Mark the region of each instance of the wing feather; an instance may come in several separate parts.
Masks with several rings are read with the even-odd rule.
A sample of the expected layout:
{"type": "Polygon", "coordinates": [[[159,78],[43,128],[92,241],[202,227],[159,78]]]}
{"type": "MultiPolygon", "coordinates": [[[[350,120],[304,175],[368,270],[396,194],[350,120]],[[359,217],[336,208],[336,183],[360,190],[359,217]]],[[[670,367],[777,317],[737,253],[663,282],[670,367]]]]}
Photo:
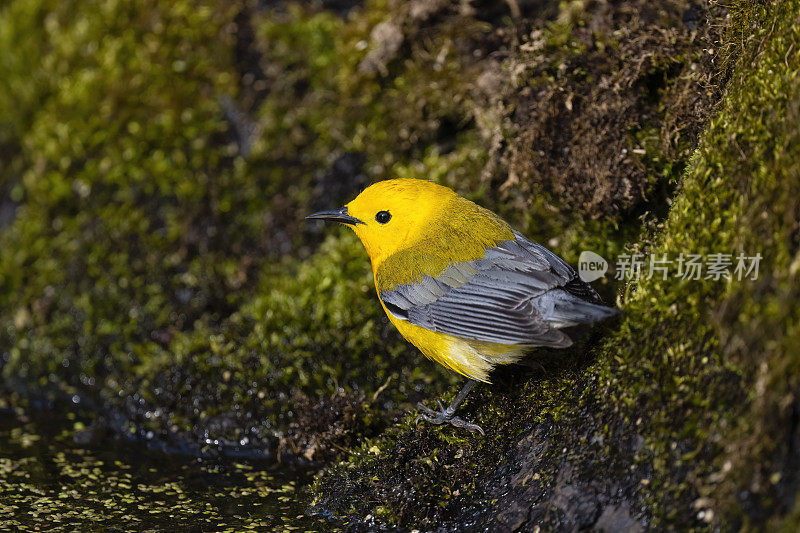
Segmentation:
{"type": "Polygon", "coordinates": [[[579,278],[573,269],[552,252],[515,232],[515,240],[504,241],[486,251],[482,258],[452,264],[436,277],[425,275],[415,282],[399,285],[379,293],[380,298],[395,317],[428,329],[474,340],[525,346],[568,346],[572,342],[559,328],[594,322],[619,313],[616,309],[605,307],[596,292],[579,278]]]}

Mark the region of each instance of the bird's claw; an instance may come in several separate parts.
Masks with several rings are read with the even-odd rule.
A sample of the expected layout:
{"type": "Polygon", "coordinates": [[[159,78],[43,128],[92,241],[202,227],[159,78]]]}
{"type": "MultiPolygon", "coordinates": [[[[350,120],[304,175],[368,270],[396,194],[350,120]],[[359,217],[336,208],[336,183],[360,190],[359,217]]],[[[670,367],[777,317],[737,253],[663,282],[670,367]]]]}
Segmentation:
{"type": "Polygon", "coordinates": [[[476,424],[471,423],[459,417],[455,417],[453,412],[444,409],[440,401],[437,400],[440,410],[438,412],[429,408],[419,401],[417,408],[421,411],[417,416],[415,422],[423,420],[436,425],[447,423],[457,427],[466,429],[471,432],[478,432],[482,435],[485,435],[483,429],[476,424]]]}

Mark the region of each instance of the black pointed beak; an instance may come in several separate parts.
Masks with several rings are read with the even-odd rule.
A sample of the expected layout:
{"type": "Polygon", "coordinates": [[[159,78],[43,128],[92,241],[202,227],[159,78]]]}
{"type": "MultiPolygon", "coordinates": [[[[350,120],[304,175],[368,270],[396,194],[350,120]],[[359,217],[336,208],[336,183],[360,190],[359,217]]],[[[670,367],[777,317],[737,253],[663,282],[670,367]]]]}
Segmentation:
{"type": "Polygon", "coordinates": [[[338,209],[317,212],[307,216],[306,219],[315,219],[332,221],[350,225],[364,224],[362,221],[352,216],[348,215],[348,209],[346,206],[338,209]]]}

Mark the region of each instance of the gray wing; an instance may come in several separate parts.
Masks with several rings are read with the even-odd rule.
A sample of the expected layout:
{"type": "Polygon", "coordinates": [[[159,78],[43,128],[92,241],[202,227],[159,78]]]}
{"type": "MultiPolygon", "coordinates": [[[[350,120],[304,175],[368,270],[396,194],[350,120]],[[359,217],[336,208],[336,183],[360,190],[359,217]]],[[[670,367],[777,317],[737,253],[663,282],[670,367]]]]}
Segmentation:
{"type": "Polygon", "coordinates": [[[381,291],[379,295],[388,310],[396,317],[427,329],[469,339],[513,345],[562,347],[570,345],[571,341],[559,328],[591,323],[617,314],[618,310],[603,306],[600,298],[590,286],[579,279],[574,270],[557,256],[542,246],[515,232],[516,240],[510,240],[488,250],[482,259],[453,264],[437,277],[424,276],[420,282],[400,285],[391,290],[381,291]]]}

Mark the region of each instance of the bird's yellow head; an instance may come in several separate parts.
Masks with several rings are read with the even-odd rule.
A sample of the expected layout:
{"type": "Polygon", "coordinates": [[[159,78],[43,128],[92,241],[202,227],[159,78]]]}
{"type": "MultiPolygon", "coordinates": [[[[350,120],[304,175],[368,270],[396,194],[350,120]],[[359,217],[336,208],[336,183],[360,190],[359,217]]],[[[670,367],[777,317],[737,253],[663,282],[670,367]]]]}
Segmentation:
{"type": "Polygon", "coordinates": [[[340,222],[352,228],[365,247],[374,266],[380,264],[385,258],[417,241],[432,227],[431,223],[447,210],[451,202],[459,197],[451,189],[423,180],[402,178],[378,182],[367,188],[352,201],[340,209],[315,213],[306,217],[312,219],[322,219],[340,222]]]}

